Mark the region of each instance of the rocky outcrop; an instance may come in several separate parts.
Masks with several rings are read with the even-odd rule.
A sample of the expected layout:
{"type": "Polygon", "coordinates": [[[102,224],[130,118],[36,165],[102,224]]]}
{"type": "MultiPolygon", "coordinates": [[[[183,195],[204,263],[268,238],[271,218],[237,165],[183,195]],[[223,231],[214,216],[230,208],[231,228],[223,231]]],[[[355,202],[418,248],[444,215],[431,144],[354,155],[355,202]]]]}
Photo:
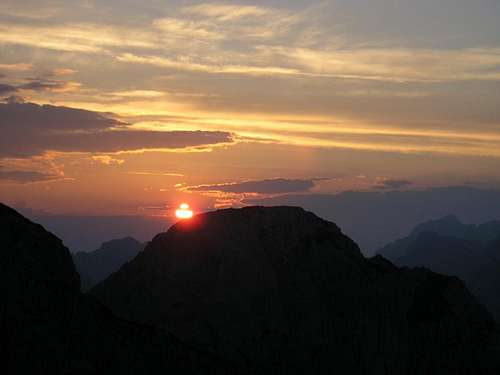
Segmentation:
{"type": "Polygon", "coordinates": [[[87,291],[93,286],[106,278],[112,273],[116,271],[125,263],[132,259],[144,248],[144,244],[130,237],[112,240],[103,243],[99,249],[91,252],[80,252],[73,254],[73,260],[81,279],[82,290],[87,291]]]}
{"type": "Polygon", "coordinates": [[[60,240],[40,226],[29,221],[7,206],[0,204],[0,374],[100,374],[104,373],[135,374],[153,373],[190,374],[232,374],[237,372],[230,366],[211,355],[192,348],[165,331],[127,321],[114,315],[93,297],[81,294],[78,275],[72,262],[68,249],[64,247],[60,240]]]}
{"type": "Polygon", "coordinates": [[[400,269],[381,257],[367,259],[363,257],[357,245],[342,233],[337,226],[299,208],[283,207],[266,208],[249,207],[241,210],[229,209],[200,215],[191,220],[178,223],[167,232],[156,236],[143,252],[90,291],[117,314],[128,319],[166,329],[198,348],[203,349],[257,372],[284,374],[325,374],[338,373],[361,374],[487,374],[500,370],[499,364],[495,363],[497,328],[489,314],[478,304],[459,279],[439,275],[424,269],[400,269]]]}

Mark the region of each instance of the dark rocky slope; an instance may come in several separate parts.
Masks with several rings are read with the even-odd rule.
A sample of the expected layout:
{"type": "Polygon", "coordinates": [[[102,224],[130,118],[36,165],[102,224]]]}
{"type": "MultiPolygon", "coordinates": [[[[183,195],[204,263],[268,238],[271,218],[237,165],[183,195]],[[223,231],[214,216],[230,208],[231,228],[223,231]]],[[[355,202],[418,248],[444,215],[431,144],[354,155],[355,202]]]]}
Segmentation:
{"type": "Polygon", "coordinates": [[[498,321],[500,321],[500,222],[490,222],[479,225],[463,225],[455,216],[448,216],[441,219],[420,224],[411,232],[409,236],[390,243],[379,251],[381,255],[389,259],[399,266],[420,267],[427,267],[434,271],[447,275],[454,275],[465,281],[467,286],[480,302],[486,306],[498,321]]]}
{"type": "Polygon", "coordinates": [[[0,261],[0,349],[2,374],[27,374],[31,373],[54,374],[60,373],[65,366],[68,341],[67,333],[70,327],[75,302],[79,292],[79,279],[68,251],[57,238],[38,225],[32,223],[8,207],[0,204],[0,236],[1,240],[0,261]]]}
{"type": "Polygon", "coordinates": [[[1,240],[0,257],[0,374],[100,374],[104,373],[135,374],[161,373],[182,374],[222,374],[235,372],[212,355],[202,353],[182,343],[173,336],[163,331],[124,320],[115,316],[91,296],[79,294],[79,279],[72,262],[69,252],[58,239],[40,226],[29,221],[7,206],[0,204],[0,236],[1,240]]]}
{"type": "Polygon", "coordinates": [[[129,319],[168,329],[184,340],[256,371],[280,374],[325,374],[338,373],[361,374],[478,374],[499,373],[500,365],[494,361],[497,354],[497,328],[490,316],[476,301],[457,278],[442,276],[423,269],[399,269],[381,257],[365,259],[356,244],[343,234],[338,227],[298,208],[282,207],[268,208],[251,207],[237,210],[231,209],[199,215],[191,220],[178,223],[167,232],[159,235],[137,257],[90,291],[118,314],[129,319]]]}
{"type": "Polygon", "coordinates": [[[73,260],[80,277],[82,286],[82,290],[86,291],[109,276],[112,273],[116,271],[125,263],[132,259],[144,248],[144,244],[130,237],[112,240],[103,243],[99,249],[91,252],[78,252],[73,255],[73,260]]]}

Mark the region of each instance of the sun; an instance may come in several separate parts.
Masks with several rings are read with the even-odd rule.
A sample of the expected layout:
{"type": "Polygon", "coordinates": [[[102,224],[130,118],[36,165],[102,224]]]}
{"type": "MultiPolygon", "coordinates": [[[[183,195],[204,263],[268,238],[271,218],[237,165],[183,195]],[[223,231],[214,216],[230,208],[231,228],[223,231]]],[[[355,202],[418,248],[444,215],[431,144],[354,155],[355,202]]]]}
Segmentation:
{"type": "Polygon", "coordinates": [[[177,218],[182,219],[189,219],[193,217],[193,212],[190,208],[190,206],[186,203],[182,203],[179,207],[175,212],[177,218]]]}

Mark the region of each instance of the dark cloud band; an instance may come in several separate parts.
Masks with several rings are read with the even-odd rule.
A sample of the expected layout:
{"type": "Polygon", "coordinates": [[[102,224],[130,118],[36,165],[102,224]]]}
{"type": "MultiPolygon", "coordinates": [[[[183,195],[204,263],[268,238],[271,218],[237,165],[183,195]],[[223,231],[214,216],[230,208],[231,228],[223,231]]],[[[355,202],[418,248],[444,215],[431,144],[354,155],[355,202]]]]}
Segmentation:
{"type": "Polygon", "coordinates": [[[231,133],[215,131],[163,131],[131,130],[128,124],[105,116],[96,112],[57,106],[45,105],[41,106],[33,103],[21,103],[14,101],[0,104],[0,126],[2,133],[0,140],[0,157],[29,157],[41,154],[46,151],[75,152],[121,152],[158,149],[178,149],[205,146],[231,142],[232,138],[231,133]]]}
{"type": "Polygon", "coordinates": [[[412,181],[405,180],[387,179],[389,180],[384,180],[377,183],[374,187],[376,189],[382,189],[380,190],[389,189],[398,189],[406,187],[413,185],[412,181]]]}

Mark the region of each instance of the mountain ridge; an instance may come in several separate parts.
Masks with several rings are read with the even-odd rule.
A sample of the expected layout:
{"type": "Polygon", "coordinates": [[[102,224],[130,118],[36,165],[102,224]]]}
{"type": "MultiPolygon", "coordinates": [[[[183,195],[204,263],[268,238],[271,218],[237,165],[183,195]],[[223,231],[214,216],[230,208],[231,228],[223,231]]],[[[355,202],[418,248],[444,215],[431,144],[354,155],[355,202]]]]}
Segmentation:
{"type": "Polygon", "coordinates": [[[81,277],[82,285],[82,290],[86,291],[107,277],[112,273],[118,270],[123,264],[132,259],[146,246],[132,237],[125,237],[120,239],[114,239],[103,243],[98,249],[91,252],[78,252],[72,254],[73,261],[81,277]]]}
{"type": "Polygon", "coordinates": [[[418,267],[427,267],[436,272],[448,275],[454,275],[461,278],[479,300],[485,305],[498,321],[500,321],[500,297],[498,293],[500,286],[500,247],[500,222],[493,221],[477,225],[466,225],[462,223],[455,217],[448,216],[443,218],[419,224],[412,230],[408,236],[389,243],[378,251],[380,255],[385,256],[399,266],[418,267]]]}
{"type": "Polygon", "coordinates": [[[364,374],[402,373],[455,374],[474,370],[479,373],[488,373],[491,363],[477,349],[488,351],[497,336],[489,332],[497,329],[490,315],[478,304],[459,279],[436,274],[424,269],[400,269],[381,257],[370,259],[364,258],[358,246],[340,230],[338,226],[300,208],[292,207],[247,207],[240,209],[226,209],[198,215],[191,220],[182,221],[155,237],[141,254],[90,291],[119,316],[170,330],[187,342],[224,358],[265,372],[290,373],[330,373],[334,371],[364,374]]]}
{"type": "Polygon", "coordinates": [[[58,238],[44,229],[41,225],[33,223],[12,209],[0,203],[0,238],[2,242],[0,253],[0,373],[5,374],[95,374],[110,373],[133,374],[164,372],[179,374],[238,374],[239,370],[231,364],[223,361],[211,354],[199,351],[185,344],[167,332],[117,317],[107,308],[90,295],[80,293],[79,277],[73,264],[69,251],[58,238]]]}

